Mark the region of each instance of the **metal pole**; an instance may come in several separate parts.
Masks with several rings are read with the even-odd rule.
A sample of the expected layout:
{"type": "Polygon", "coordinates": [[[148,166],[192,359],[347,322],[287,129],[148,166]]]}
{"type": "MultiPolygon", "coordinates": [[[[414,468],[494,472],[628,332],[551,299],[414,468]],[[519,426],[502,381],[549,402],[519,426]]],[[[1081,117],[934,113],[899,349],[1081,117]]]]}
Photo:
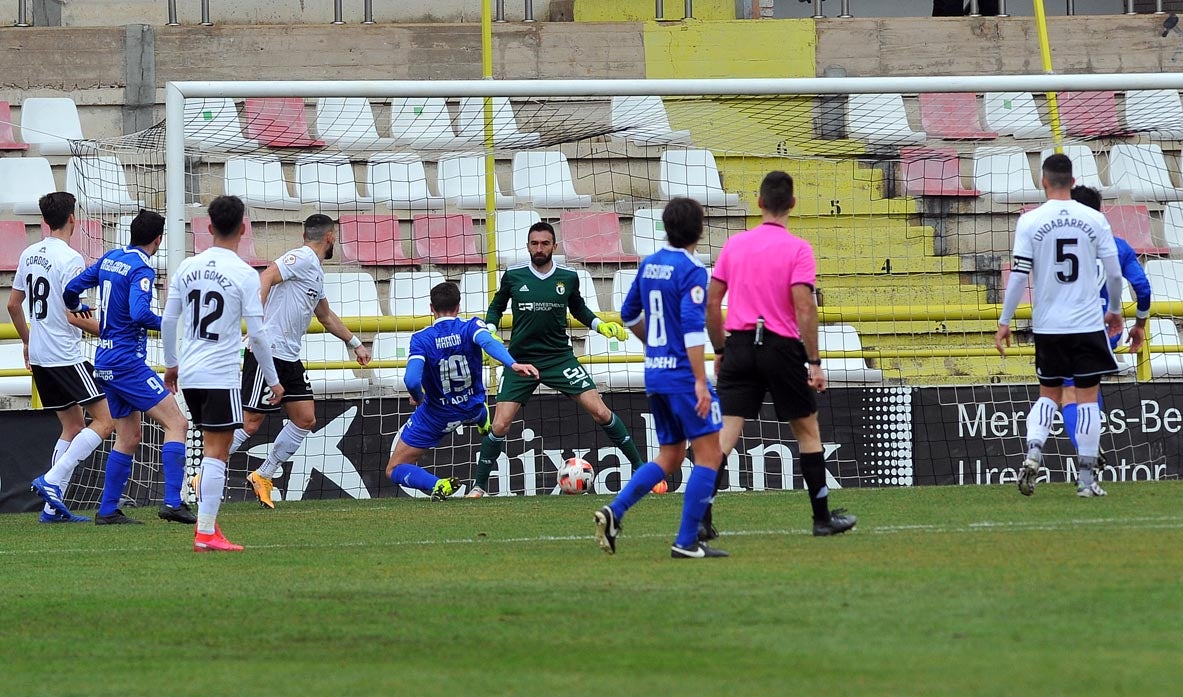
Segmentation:
{"type": "Polygon", "coordinates": [[[853,16],[850,12],[850,5],[849,0],[842,0],[839,18],[853,18],[853,16]]]}
{"type": "Polygon", "coordinates": [[[978,0],[970,0],[970,17],[981,17],[980,9],[978,0]]]}
{"type": "Polygon", "coordinates": [[[1160,15],[1165,14],[1163,7],[1163,0],[1157,0],[1156,5],[1156,9],[1154,13],[1156,15],[1160,15]]]}
{"type": "Polygon", "coordinates": [[[496,0],[494,17],[492,21],[500,23],[506,22],[505,13],[505,0],[496,0]]]}
{"type": "Polygon", "coordinates": [[[363,17],[363,24],[374,24],[373,13],[373,0],[364,0],[363,17]]]}
{"type": "Polygon", "coordinates": [[[201,26],[212,26],[213,24],[210,17],[210,5],[209,0],[202,0],[201,7],[201,26]]]}
{"type": "Polygon", "coordinates": [[[822,8],[822,4],[823,0],[813,0],[813,13],[812,18],[819,19],[826,18],[822,8]]]}
{"type": "Polygon", "coordinates": [[[1137,13],[1135,9],[1134,0],[1127,0],[1126,7],[1127,5],[1127,11],[1124,13],[1127,15],[1136,15],[1137,13]]]}
{"type": "Polygon", "coordinates": [[[684,5],[684,18],[688,19],[693,18],[693,0],[685,0],[684,5]]]}
{"type": "Polygon", "coordinates": [[[1006,0],[999,0],[999,12],[998,17],[1009,17],[1006,11],[1006,0]]]}
{"type": "Polygon", "coordinates": [[[664,11],[663,0],[656,0],[655,5],[655,19],[659,21],[664,20],[664,11]]]}
{"type": "Polygon", "coordinates": [[[26,0],[18,0],[18,17],[15,26],[18,27],[27,27],[31,26],[27,21],[27,15],[26,0]]]}
{"type": "Polygon", "coordinates": [[[177,11],[176,0],[168,0],[167,5],[168,21],[166,26],[178,26],[179,24],[177,16],[177,11]]]}
{"type": "Polygon", "coordinates": [[[343,0],[334,0],[334,18],[331,24],[336,25],[341,25],[345,24],[343,17],[343,0]]]}
{"type": "MultiPolygon", "coordinates": [[[[524,15],[523,22],[534,22],[533,4],[533,0],[525,0],[524,15]]],[[[687,0],[688,4],[691,0],[687,0]]]]}
{"type": "Polygon", "coordinates": [[[1070,16],[1074,15],[1075,13],[1074,0],[1066,0],[1066,14],[1070,16]]]}

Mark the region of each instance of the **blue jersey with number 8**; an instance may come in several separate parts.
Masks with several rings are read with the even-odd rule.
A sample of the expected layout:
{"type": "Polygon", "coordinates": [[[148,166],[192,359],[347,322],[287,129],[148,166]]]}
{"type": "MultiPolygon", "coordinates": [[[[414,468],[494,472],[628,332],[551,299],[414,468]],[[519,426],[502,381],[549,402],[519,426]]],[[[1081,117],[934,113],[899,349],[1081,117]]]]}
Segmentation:
{"type": "Polygon", "coordinates": [[[477,334],[488,331],[485,323],[478,319],[465,320],[455,317],[440,317],[431,326],[417,332],[411,337],[408,365],[413,361],[423,360],[422,387],[425,397],[424,404],[437,416],[446,421],[458,421],[470,416],[474,408],[486,401],[482,375],[483,350],[477,342],[477,334]]]}

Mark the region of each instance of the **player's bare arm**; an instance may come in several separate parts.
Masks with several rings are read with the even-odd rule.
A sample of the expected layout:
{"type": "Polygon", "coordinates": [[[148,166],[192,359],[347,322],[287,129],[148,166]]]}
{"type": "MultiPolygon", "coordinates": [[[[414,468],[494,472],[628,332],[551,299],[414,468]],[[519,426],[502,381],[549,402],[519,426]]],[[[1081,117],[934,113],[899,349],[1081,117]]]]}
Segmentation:
{"type": "Polygon", "coordinates": [[[715,371],[717,376],[723,360],[723,352],[726,336],[724,329],[724,319],[722,309],[722,301],[727,292],[727,284],[716,278],[712,278],[709,284],[707,298],[706,321],[708,336],[715,353],[715,371]]]}
{"type": "Polygon", "coordinates": [[[263,306],[266,306],[269,294],[272,287],[284,281],[276,263],[272,262],[267,267],[260,275],[260,299],[263,306]]]}
{"type": "Polygon", "coordinates": [[[813,287],[803,284],[792,285],[792,296],[801,338],[804,345],[808,364],[808,380],[811,387],[819,392],[823,392],[826,387],[826,378],[820,364],[817,328],[818,324],[817,307],[813,287]]]}

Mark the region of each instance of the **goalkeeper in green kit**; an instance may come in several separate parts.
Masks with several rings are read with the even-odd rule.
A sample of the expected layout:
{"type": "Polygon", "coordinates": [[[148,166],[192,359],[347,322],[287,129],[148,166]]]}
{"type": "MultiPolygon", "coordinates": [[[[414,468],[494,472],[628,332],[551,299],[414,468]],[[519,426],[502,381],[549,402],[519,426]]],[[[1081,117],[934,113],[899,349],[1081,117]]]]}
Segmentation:
{"type": "Polygon", "coordinates": [[[529,263],[507,268],[484,320],[492,328],[497,328],[504,313],[512,301],[513,327],[509,350],[516,359],[534,364],[540,374],[538,381],[505,371],[489,430],[481,444],[474,486],[467,497],[478,498],[486,495],[492,470],[504,447],[506,435],[520,408],[530,399],[540,382],[572,398],[587,411],[636,469],[645,463],[622,421],[606,406],[587,371],[576,360],[567,335],[568,311],[581,323],[605,336],[624,341],[628,335],[620,323],[601,321],[588,309],[580,292],[578,275],[572,269],[555,265],[552,259],[557,243],[554,229],[549,223],[539,222],[530,227],[528,238],[529,263]]]}

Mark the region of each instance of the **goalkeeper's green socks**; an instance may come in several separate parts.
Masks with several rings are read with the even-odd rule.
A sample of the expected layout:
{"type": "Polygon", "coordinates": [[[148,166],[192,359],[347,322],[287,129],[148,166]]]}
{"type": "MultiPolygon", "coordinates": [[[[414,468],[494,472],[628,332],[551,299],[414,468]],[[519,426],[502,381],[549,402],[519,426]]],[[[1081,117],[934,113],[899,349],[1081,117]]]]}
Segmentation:
{"type": "Polygon", "coordinates": [[[491,430],[482,440],[478,458],[475,479],[475,486],[485,491],[489,490],[489,479],[497,461],[503,451],[505,442],[505,436],[497,436],[491,430]]]}
{"type": "Polygon", "coordinates": [[[617,415],[613,414],[612,419],[602,427],[609,439],[624,453],[635,469],[639,469],[644,463],[636,445],[623,422],[617,415]]]}

